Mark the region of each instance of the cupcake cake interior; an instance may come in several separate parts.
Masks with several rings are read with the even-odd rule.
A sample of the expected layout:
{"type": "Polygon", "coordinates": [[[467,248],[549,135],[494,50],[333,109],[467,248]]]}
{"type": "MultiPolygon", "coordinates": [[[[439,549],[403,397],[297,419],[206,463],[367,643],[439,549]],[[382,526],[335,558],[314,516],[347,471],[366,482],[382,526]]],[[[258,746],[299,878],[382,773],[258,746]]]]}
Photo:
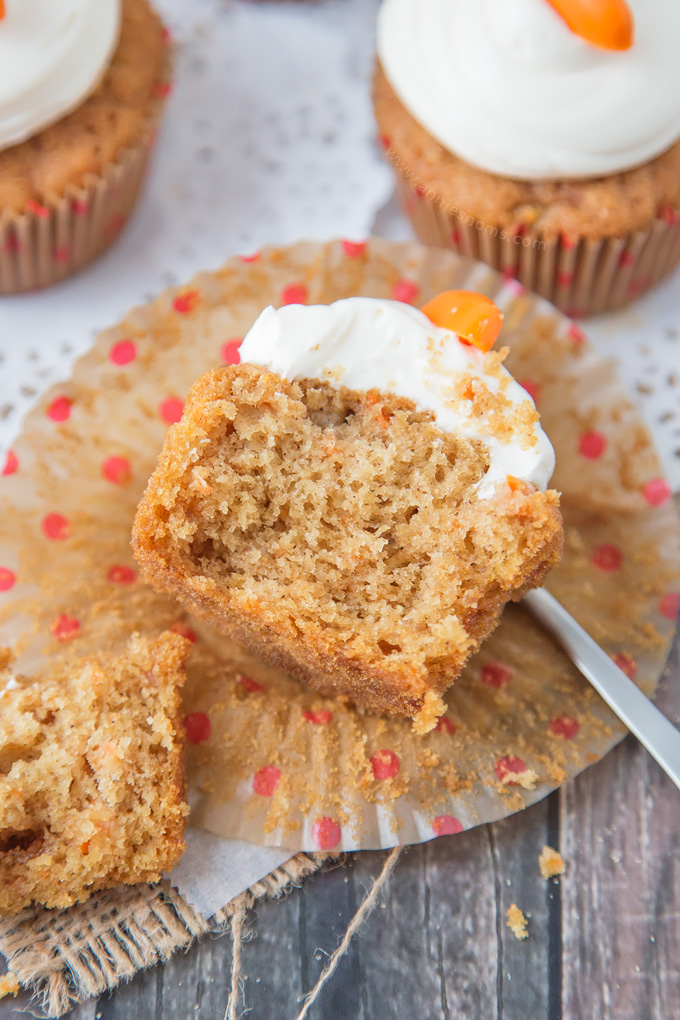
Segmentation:
{"type": "MultiPolygon", "coordinates": [[[[562,533],[557,494],[541,492],[533,482],[504,471],[497,452],[507,444],[517,465],[525,462],[544,474],[547,439],[537,437],[537,416],[533,405],[502,367],[499,355],[461,354],[471,371],[452,372],[450,362],[438,364],[438,386],[444,386],[450,407],[466,408],[466,427],[446,429],[434,411],[390,390],[339,385],[337,365],[298,379],[248,363],[207,373],[192,389],[182,421],[170,430],[162,457],[137,514],[133,545],[147,579],[161,590],[170,591],[243,644],[325,693],[345,695],[369,710],[410,715],[426,730],[443,710],[442,694],[496,623],[505,603],[540,581],[559,556],[562,533]]],[[[456,336],[431,325],[421,312],[392,303],[350,298],[338,314],[364,316],[384,312],[402,329],[431,334],[430,362],[442,358],[437,343],[461,345],[456,336]]],[[[257,338],[264,328],[256,325],[241,349],[267,357],[257,338]]]]}

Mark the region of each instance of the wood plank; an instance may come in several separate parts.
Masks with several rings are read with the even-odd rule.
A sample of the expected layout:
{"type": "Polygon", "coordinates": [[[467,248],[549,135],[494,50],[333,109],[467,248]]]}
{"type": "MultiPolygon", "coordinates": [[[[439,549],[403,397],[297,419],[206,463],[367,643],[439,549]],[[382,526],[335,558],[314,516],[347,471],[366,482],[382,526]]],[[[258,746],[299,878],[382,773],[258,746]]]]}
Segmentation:
{"type": "MultiPolygon", "coordinates": [[[[568,879],[563,883],[564,997],[564,1020],[597,1017],[606,1020],[669,1020],[680,1015],[680,858],[677,851],[680,841],[680,794],[646,752],[630,737],[622,746],[562,790],[562,820],[564,853],[569,865],[568,879]]],[[[680,716],[680,646],[677,641],[657,703],[677,723],[680,716]]]]}
{"type": "Polygon", "coordinates": [[[538,1018],[553,1020],[558,1016],[561,982],[561,891],[559,882],[545,880],[540,873],[538,858],[543,846],[548,844],[559,850],[559,803],[557,793],[525,811],[487,828],[493,853],[498,923],[497,938],[499,1000],[504,1020],[522,1020],[538,1018]],[[506,911],[514,901],[529,918],[529,938],[519,942],[506,925],[506,911]]]}
{"type": "Polygon", "coordinates": [[[502,1014],[506,1020],[547,1017],[548,905],[546,885],[539,877],[536,859],[547,836],[548,805],[543,803],[504,823],[433,841],[407,851],[398,867],[382,913],[360,937],[365,986],[365,1020],[425,1015],[429,1018],[472,1020],[500,1015],[499,993],[503,1000],[502,1014]],[[532,938],[519,944],[505,927],[505,911],[514,898],[534,916],[532,938]],[[527,855],[535,857],[533,870],[527,867],[527,855]]]}

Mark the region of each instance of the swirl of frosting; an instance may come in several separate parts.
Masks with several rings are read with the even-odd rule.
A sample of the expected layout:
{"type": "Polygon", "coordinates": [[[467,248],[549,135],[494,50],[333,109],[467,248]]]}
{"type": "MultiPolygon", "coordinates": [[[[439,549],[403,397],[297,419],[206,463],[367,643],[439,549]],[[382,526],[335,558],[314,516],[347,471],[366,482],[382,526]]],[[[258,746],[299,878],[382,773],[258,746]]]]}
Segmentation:
{"type": "Polygon", "coordinates": [[[377,389],[411,399],[418,408],[431,412],[443,430],[482,442],[488,450],[489,468],[478,488],[479,498],[489,498],[509,474],[546,490],[555,466],[555,456],[550,441],[533,414],[528,420],[517,409],[533,407],[531,398],[502,365],[492,366],[480,349],[461,343],[454,332],[434,325],[422,311],[401,302],[364,297],[351,297],[326,305],[288,305],[278,309],[266,307],[249,331],[240,348],[241,359],[263,366],[290,380],[319,377],[332,384],[362,391],[377,389]],[[474,408],[471,401],[452,396],[459,381],[471,377],[481,380],[490,393],[497,395],[502,427],[492,427],[474,408]]]}
{"type": "Polygon", "coordinates": [[[628,0],[635,19],[635,41],[627,51],[615,52],[595,47],[573,33],[547,0],[384,0],[378,18],[378,55],[383,71],[404,106],[443,146],[472,165],[500,175],[523,179],[554,179],[604,176],[637,166],[662,153],[680,138],[680,61],[676,50],[680,32],[680,4],[675,0],[628,0]]]}
{"type": "Polygon", "coordinates": [[[119,37],[121,17],[121,0],[9,0],[5,17],[0,22],[0,151],[28,139],[78,106],[94,91],[109,64],[119,37]]]}

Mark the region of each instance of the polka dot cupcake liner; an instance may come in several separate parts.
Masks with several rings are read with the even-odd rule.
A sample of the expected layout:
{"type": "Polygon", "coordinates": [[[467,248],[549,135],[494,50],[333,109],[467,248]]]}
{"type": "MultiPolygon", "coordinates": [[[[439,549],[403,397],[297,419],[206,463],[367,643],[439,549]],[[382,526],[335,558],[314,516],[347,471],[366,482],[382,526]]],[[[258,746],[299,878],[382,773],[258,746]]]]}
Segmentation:
{"type": "Polygon", "coordinates": [[[170,77],[170,62],[169,58],[150,107],[146,124],[136,145],[125,150],[98,175],[90,175],[81,186],[69,186],[64,194],[47,198],[41,204],[32,200],[21,214],[0,209],[0,295],[15,294],[47,287],[79,271],[114,243],[131,216],[144,181],[170,77]]]}
{"type": "Polygon", "coordinates": [[[239,363],[240,340],[266,304],[327,302],[357,293],[421,304],[441,290],[461,287],[484,291],[502,306],[509,367],[535,399],[558,455],[554,486],[561,490],[566,529],[565,557],[547,585],[634,681],[651,695],[660,677],[674,631],[680,587],[679,525],[648,434],[609,364],[600,359],[579,328],[512,280],[454,253],[432,248],[352,239],[323,245],[306,243],[228,261],[223,268],[165,293],[101,335],[68,381],[54,388],[26,421],[22,435],[6,456],[0,479],[0,643],[14,646],[19,673],[48,675],[53,663],[123,646],[132,631],[153,635],[169,628],[191,641],[184,700],[191,825],[258,844],[308,851],[384,847],[452,834],[525,808],[603,756],[625,733],[615,718],[528,612],[514,604],[447,695],[447,711],[431,734],[415,735],[408,720],[370,716],[303,686],[252,648],[241,648],[142,583],[128,543],[135,510],[170,425],[179,418],[187,391],[197,376],[215,365],[239,363]]]}
{"type": "Polygon", "coordinates": [[[465,216],[458,211],[449,211],[421,186],[415,185],[396,169],[397,195],[421,242],[450,249],[468,257],[480,260],[552,302],[555,306],[573,318],[597,314],[623,307],[656,285],[680,263],[680,211],[670,207],[660,209],[648,229],[636,231],[624,236],[595,240],[583,237],[544,236],[529,225],[521,225],[512,231],[465,216]]]}

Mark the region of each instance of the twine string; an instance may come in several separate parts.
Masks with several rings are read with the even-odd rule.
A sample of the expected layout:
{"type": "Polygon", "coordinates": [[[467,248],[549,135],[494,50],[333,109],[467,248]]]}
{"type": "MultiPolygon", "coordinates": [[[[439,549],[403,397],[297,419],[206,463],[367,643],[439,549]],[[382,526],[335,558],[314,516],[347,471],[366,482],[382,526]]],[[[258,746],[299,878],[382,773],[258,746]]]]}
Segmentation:
{"type": "Polygon", "coordinates": [[[398,846],[391,850],[385,861],[381,871],[350,922],[342,940],[328,960],[314,987],[306,995],[304,1005],[295,1020],[305,1020],[311,1007],[318,998],[324,986],[334,973],[340,961],[347,951],[353,936],[370,915],[375,907],[381,890],[389,879],[395,867],[402,849],[398,846]]]}
{"type": "Polygon", "coordinates": [[[224,1020],[237,1020],[238,1016],[237,1012],[240,995],[241,981],[241,959],[243,940],[243,929],[246,911],[246,898],[243,894],[234,901],[234,911],[231,921],[231,930],[233,946],[233,954],[230,990],[224,1020]]]}

